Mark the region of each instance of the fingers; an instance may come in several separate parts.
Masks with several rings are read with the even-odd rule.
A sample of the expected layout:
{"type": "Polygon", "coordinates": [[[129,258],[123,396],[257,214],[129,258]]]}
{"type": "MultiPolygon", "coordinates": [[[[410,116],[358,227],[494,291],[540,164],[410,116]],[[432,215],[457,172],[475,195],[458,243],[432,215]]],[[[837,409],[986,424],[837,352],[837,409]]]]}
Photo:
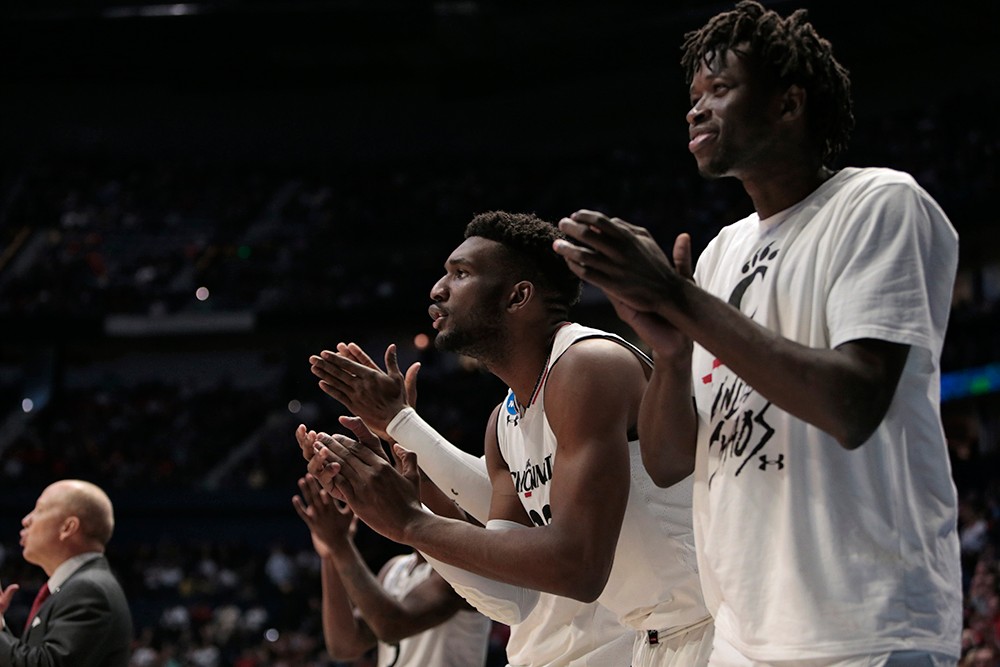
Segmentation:
{"type": "Polygon", "coordinates": [[[363,420],[357,417],[349,416],[342,416],[338,418],[340,424],[352,431],[359,442],[382,458],[385,458],[380,439],[370,430],[363,420]]]}
{"type": "Polygon", "coordinates": [[[324,488],[330,487],[336,483],[336,479],[341,471],[342,465],[340,458],[333,455],[329,450],[328,446],[317,441],[314,447],[313,455],[310,459],[307,465],[308,472],[320,482],[324,488]]]}
{"type": "Polygon", "coordinates": [[[316,436],[316,431],[307,431],[305,424],[300,424],[296,429],[295,436],[304,458],[308,461],[312,456],[313,448],[316,436]]]}
{"type": "Polygon", "coordinates": [[[292,499],[293,506],[296,512],[303,521],[310,527],[314,519],[310,514],[306,505],[300,496],[296,495],[292,499]]]}
{"type": "Polygon", "coordinates": [[[619,241],[628,236],[649,235],[643,228],[630,224],[618,218],[610,218],[599,212],[584,210],[580,210],[568,217],[560,220],[558,226],[561,231],[569,237],[588,246],[599,254],[603,254],[615,259],[620,259],[620,252],[618,248],[619,241]]]}
{"type": "Polygon", "coordinates": [[[348,344],[338,343],[337,348],[338,354],[347,358],[361,365],[371,369],[381,371],[370,356],[358,345],[352,342],[348,344]]]}
{"type": "Polygon", "coordinates": [[[690,235],[686,233],[682,233],[676,238],[673,249],[673,260],[676,271],[683,277],[689,280],[693,279],[693,267],[690,235]]]}
{"type": "Polygon", "coordinates": [[[623,231],[630,231],[637,228],[629,224],[618,218],[610,218],[601,212],[582,209],[570,215],[568,219],[564,218],[563,220],[568,220],[586,227],[593,233],[607,235],[612,237],[621,236],[623,231]]]}
{"type": "Polygon", "coordinates": [[[311,507],[322,507],[329,504],[329,496],[321,487],[317,479],[310,474],[300,479],[298,484],[305,502],[311,507]]]}
{"type": "Polygon", "coordinates": [[[601,262],[604,257],[592,249],[584,247],[562,239],[558,239],[553,242],[553,250],[567,261],[569,268],[582,278],[587,269],[594,270],[601,262]]]}
{"type": "Polygon", "coordinates": [[[366,468],[386,462],[384,456],[376,453],[368,446],[359,441],[340,434],[329,435],[321,432],[318,437],[321,445],[317,445],[316,451],[323,454],[323,463],[337,463],[340,467],[337,475],[347,475],[348,479],[357,480],[360,473],[364,473],[366,468]]]}
{"type": "Polygon", "coordinates": [[[554,251],[566,259],[570,269],[583,279],[594,282],[595,273],[603,273],[615,265],[623,262],[622,241],[626,231],[633,227],[616,218],[611,220],[602,214],[590,211],[579,211],[570,217],[561,219],[558,228],[569,238],[556,240],[553,244],[554,251]]]}
{"type": "MultiPolygon", "coordinates": [[[[325,380],[327,376],[349,383],[357,377],[369,374],[374,371],[381,372],[368,357],[355,345],[356,352],[360,352],[362,361],[367,363],[361,363],[336,352],[324,350],[317,355],[310,356],[309,360],[314,369],[314,374],[325,380]]],[[[351,351],[352,349],[349,345],[346,350],[351,351]]]]}

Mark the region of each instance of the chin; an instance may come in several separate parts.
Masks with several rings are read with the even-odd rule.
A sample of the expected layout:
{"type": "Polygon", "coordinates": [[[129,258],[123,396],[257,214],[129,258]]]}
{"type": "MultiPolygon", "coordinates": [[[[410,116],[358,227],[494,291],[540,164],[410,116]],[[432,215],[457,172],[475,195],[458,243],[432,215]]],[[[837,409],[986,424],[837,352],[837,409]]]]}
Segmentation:
{"type": "Polygon", "coordinates": [[[697,164],[699,173],[703,177],[709,179],[716,179],[723,178],[730,175],[731,170],[731,165],[715,160],[709,160],[709,161],[697,164]]]}

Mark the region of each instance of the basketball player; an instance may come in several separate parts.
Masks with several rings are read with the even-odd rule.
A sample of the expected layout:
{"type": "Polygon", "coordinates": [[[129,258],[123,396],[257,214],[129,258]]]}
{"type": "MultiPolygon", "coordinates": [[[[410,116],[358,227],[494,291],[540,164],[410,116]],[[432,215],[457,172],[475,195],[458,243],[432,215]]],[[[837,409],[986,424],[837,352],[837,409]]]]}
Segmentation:
{"type": "MultiPolygon", "coordinates": [[[[631,665],[705,665],[713,628],[702,601],[696,573],[690,523],[690,479],[666,489],[656,489],[642,467],[635,427],[650,365],[643,355],[616,336],[567,322],[568,311],[579,295],[579,284],[552,249],[557,230],[533,216],[496,212],[477,216],[466,229],[466,240],[447,258],[445,276],[433,287],[431,308],[438,348],[474,357],[510,386],[506,400],[492,413],[487,426],[485,452],[493,489],[487,528],[437,516],[422,508],[412,480],[399,473],[374,452],[343,436],[325,437],[309,466],[310,472],[341,493],[363,521],[390,539],[411,545],[435,561],[526,591],[519,603],[531,609],[531,590],[587,602],[598,600],[637,632],[631,665]],[[535,526],[526,527],[516,522],[527,512],[535,526]]],[[[310,359],[323,389],[380,432],[407,408],[398,368],[389,368],[398,381],[395,396],[360,400],[373,370],[329,351],[310,359]]],[[[404,469],[415,472],[412,454],[399,447],[404,469]]]]}
{"type": "Polygon", "coordinates": [[[717,624],[712,667],[954,665],[960,651],[961,595],[956,499],[939,412],[939,361],[957,262],[957,236],[941,209],[909,175],[885,169],[830,169],[832,158],[844,147],[853,124],[849,77],[800,10],[786,19],[754,2],[742,2],[687,36],[683,59],[690,84],[689,147],[703,176],[739,178],[757,211],[723,230],[701,255],[692,283],[690,240],[683,234],[674,245],[674,269],[646,231],[592,211],[581,211],[559,223],[563,232],[587,246],[559,241],[555,246],[575,273],[606,291],[622,316],[652,347],[657,364],[644,399],[640,428],[648,470],[659,483],[668,485],[695,471],[694,526],[704,592],[717,624]]]}

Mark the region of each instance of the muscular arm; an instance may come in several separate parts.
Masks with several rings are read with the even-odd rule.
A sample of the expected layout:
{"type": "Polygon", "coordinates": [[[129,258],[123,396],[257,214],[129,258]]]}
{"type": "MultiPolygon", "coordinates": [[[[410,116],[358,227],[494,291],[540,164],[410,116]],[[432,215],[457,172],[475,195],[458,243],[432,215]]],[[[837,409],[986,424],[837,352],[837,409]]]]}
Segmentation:
{"type": "MultiPolygon", "coordinates": [[[[646,379],[640,365],[630,352],[611,342],[594,340],[579,343],[563,356],[550,374],[546,397],[550,424],[559,441],[550,499],[553,518],[548,526],[487,531],[464,522],[440,518],[422,509],[412,483],[377,458],[343,438],[333,438],[320,454],[335,467],[332,480],[367,524],[390,539],[406,543],[439,560],[499,581],[591,602],[601,593],[610,571],[629,488],[627,430],[636,418],[646,379]]],[[[491,518],[506,518],[513,507],[509,494],[495,489],[491,518]]],[[[510,476],[493,469],[496,484],[510,476]]]]}
{"type": "Polygon", "coordinates": [[[654,483],[661,487],[667,487],[682,480],[694,471],[697,433],[697,418],[691,393],[691,359],[688,353],[677,359],[654,356],[654,368],[641,404],[639,430],[643,464],[654,483]]]}
{"type": "Polygon", "coordinates": [[[336,660],[356,660],[376,644],[376,636],[365,621],[355,613],[337,567],[332,556],[321,557],[322,613],[323,631],[326,648],[331,657],[336,660]]]}
{"type": "Polygon", "coordinates": [[[865,442],[886,414],[908,354],[908,346],[870,339],[850,341],[833,349],[810,348],[792,341],[759,325],[731,305],[694,285],[672,267],[645,230],[591,211],[581,211],[560,222],[560,230],[592,247],[584,248],[563,242],[556,246],[574,272],[637,311],[659,316],[708,350],[770,401],[789,413],[829,433],[846,449],[854,449],[865,442]]]}
{"type": "Polygon", "coordinates": [[[715,355],[735,373],[780,408],[830,434],[846,449],[856,449],[867,440],[885,417],[907,358],[909,346],[872,339],[853,340],[832,349],[811,348],[789,340],[749,319],[734,307],[690,284],[681,285],[683,307],[663,300],[656,310],[715,355]]]}
{"type": "MultiPolygon", "coordinates": [[[[314,546],[321,559],[321,573],[323,597],[322,611],[324,636],[328,651],[336,659],[353,660],[375,645],[377,638],[390,644],[421,632],[445,620],[465,604],[436,574],[416,587],[402,599],[398,599],[385,590],[380,579],[373,575],[355,545],[353,538],[357,520],[349,510],[340,507],[328,493],[319,489],[313,476],[306,476],[298,481],[302,496],[292,498],[293,507],[310,529],[314,546]]],[[[373,455],[381,458],[371,445],[361,445],[373,455]]]]}

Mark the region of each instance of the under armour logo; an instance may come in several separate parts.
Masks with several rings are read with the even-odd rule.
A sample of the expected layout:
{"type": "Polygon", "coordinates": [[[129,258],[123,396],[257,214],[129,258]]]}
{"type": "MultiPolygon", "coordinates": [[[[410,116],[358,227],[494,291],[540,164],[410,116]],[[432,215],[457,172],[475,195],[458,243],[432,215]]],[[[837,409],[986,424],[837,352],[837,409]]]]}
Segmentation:
{"type": "Polygon", "coordinates": [[[515,427],[517,427],[519,423],[519,415],[509,415],[509,413],[506,417],[506,423],[515,427]]]}
{"type": "Polygon", "coordinates": [[[784,466],[783,460],[785,455],[779,454],[777,458],[773,460],[768,460],[766,456],[764,455],[759,456],[760,464],[759,469],[763,471],[766,470],[768,465],[777,465],[779,470],[783,470],[784,466]]]}

